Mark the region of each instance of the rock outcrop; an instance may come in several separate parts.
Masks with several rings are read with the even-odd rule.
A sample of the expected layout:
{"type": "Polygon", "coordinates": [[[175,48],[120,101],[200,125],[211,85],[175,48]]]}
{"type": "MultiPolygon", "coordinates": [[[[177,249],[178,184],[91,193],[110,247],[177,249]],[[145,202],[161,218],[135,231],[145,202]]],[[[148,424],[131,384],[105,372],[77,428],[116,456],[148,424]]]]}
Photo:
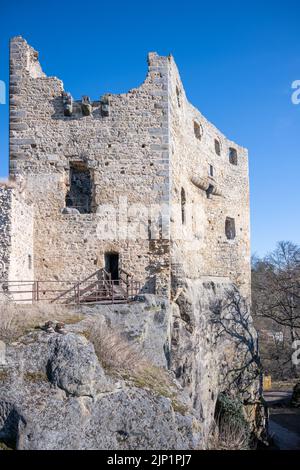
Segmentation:
{"type": "Polygon", "coordinates": [[[208,437],[214,422],[217,399],[220,394],[225,393],[240,400],[244,407],[244,412],[253,433],[259,438],[263,438],[265,427],[265,411],[260,399],[260,364],[256,332],[252,324],[252,320],[247,302],[241,297],[239,291],[230,283],[185,279],[180,285],[179,293],[172,305],[172,315],[173,321],[171,341],[171,368],[175,374],[177,379],[188,393],[193,407],[202,423],[204,442],[208,437]]]}
{"type": "MultiPolygon", "coordinates": [[[[85,305],[67,308],[81,320],[62,329],[49,328],[45,331],[35,330],[6,347],[6,365],[0,369],[0,440],[10,447],[21,449],[206,449],[215,423],[218,398],[224,395],[240,402],[251,436],[263,440],[265,425],[264,408],[260,401],[259,360],[256,335],[247,306],[231,284],[185,279],[170,305],[155,296],[146,295],[137,302],[128,305],[90,306],[85,305]],[[131,371],[112,370],[89,333],[95,322],[118,333],[129,349],[137,346],[148,365],[141,376],[137,376],[131,371]],[[153,384],[151,367],[156,375],[153,384]],[[168,383],[164,383],[164,375],[168,376],[168,383]]],[[[123,359],[122,348],[118,366],[122,367],[123,359]]]]}
{"type": "Polygon", "coordinates": [[[33,332],[7,348],[7,363],[0,373],[0,441],[13,448],[22,449],[185,449],[198,447],[201,437],[201,426],[192,411],[185,408],[178,410],[170,398],[146,388],[139,387],[127,380],[114,378],[108,375],[101,365],[95,353],[93,345],[80,333],[72,333],[70,327],[66,334],[39,332],[33,332]]]}

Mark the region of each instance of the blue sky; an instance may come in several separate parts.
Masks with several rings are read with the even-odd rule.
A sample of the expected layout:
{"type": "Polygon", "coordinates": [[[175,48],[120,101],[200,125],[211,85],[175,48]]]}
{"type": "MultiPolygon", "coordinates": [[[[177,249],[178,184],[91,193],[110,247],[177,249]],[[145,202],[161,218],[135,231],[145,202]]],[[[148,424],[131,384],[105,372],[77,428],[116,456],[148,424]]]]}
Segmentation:
{"type": "MultiPolygon", "coordinates": [[[[300,244],[299,190],[300,168],[299,148],[300,132],[300,107],[291,103],[291,83],[300,79],[300,0],[204,1],[122,1],[107,2],[88,0],[83,2],[59,1],[14,0],[1,7],[0,52],[0,80],[8,81],[8,42],[10,37],[21,34],[40,52],[40,60],[46,73],[63,79],[66,88],[77,99],[86,94],[97,100],[105,92],[120,93],[139,85],[145,77],[147,51],[156,51],[163,56],[172,52],[178,65],[189,100],[226,135],[249,149],[251,196],[252,251],[262,255],[272,249],[278,240],[288,239],[300,244]]],[[[7,175],[8,147],[8,105],[0,105],[0,175],[7,175]]]]}

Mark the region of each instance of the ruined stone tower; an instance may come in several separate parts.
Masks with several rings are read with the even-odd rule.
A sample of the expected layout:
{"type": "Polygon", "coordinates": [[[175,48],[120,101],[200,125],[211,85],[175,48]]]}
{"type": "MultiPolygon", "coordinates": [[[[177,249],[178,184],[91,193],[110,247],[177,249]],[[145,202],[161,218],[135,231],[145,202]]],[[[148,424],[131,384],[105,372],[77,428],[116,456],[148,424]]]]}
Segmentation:
{"type": "MultiPolygon", "coordinates": [[[[127,93],[117,95],[107,94],[95,101],[86,96],[77,101],[64,89],[62,80],[44,75],[37,54],[22,37],[12,38],[10,52],[10,182],[0,187],[0,267],[2,271],[0,293],[15,301],[27,301],[24,290],[32,289],[29,301],[47,300],[47,292],[57,289],[56,285],[63,282],[76,282],[73,300],[80,305],[80,284],[94,273],[109,272],[112,279],[118,284],[121,271],[134,278],[139,286],[138,294],[131,298],[141,303],[107,310],[96,302],[95,313],[107,312],[109,324],[128,332],[129,339],[140,343],[152,362],[172,370],[184,389],[203,424],[203,433],[208,437],[218,394],[232,388],[227,372],[246,364],[243,349],[236,339],[222,336],[215,326],[215,315],[220,315],[220,302],[233,287],[249,299],[250,295],[250,251],[248,162],[247,151],[228,139],[188,102],[176,65],[172,57],[162,57],[153,52],[148,54],[148,72],[143,84],[127,93]],[[76,296],[78,286],[79,303],[76,296]]],[[[256,374],[253,386],[234,391],[235,395],[241,395],[245,403],[257,403],[259,388],[256,374]]]]}
{"type": "Polygon", "coordinates": [[[248,165],[247,151],[228,139],[210,123],[187,100],[174,59],[149,52],[147,77],[142,85],[123,94],[102,96],[98,101],[91,101],[87,96],[76,102],[64,89],[62,81],[55,77],[46,77],[40,65],[37,54],[21,36],[11,40],[10,57],[10,176],[22,190],[1,188],[6,205],[1,204],[8,225],[19,226],[19,235],[15,237],[13,245],[8,242],[2,246],[1,257],[5,262],[7,279],[74,280],[84,278],[107,263],[117,263],[141,282],[143,292],[156,293],[166,297],[175,296],[182,278],[207,281],[234,282],[248,295],[250,284],[249,213],[248,165]],[[12,199],[23,202],[23,215],[18,215],[17,203],[12,204],[12,199]]]}

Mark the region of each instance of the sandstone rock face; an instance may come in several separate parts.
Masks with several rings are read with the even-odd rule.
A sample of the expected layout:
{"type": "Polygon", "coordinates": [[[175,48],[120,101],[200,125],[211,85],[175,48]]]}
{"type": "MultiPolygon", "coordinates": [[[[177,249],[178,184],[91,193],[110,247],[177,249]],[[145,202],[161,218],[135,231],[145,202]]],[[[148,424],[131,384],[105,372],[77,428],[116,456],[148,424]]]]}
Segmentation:
{"type": "Polygon", "coordinates": [[[68,334],[66,336],[56,335],[50,337],[49,344],[50,353],[47,365],[47,374],[50,382],[65,391],[67,395],[80,396],[94,396],[99,392],[109,391],[111,387],[108,382],[96,356],[92,344],[80,335],[68,334]]]}
{"type": "Polygon", "coordinates": [[[22,195],[17,190],[0,190],[3,223],[0,262],[5,280],[80,280],[106,265],[106,255],[117,253],[119,266],[140,281],[143,300],[134,304],[117,306],[77,307],[84,313],[99,316],[131,342],[138,344],[145,355],[154,365],[170,369],[187,395],[188,414],[177,413],[169,398],[109,377],[99,362],[91,345],[82,334],[82,325],[75,326],[65,335],[34,334],[8,350],[7,379],[0,384],[1,435],[20,449],[53,448],[129,448],[181,449],[205,445],[213,420],[218,393],[226,392],[242,399],[246,407],[256,407],[260,387],[254,371],[256,365],[255,334],[251,328],[251,317],[246,320],[246,342],[241,341],[241,329],[228,321],[219,308],[228,288],[238,284],[245,297],[250,291],[249,196],[247,150],[228,139],[188,102],[175,62],[171,56],[148,55],[148,70],[144,84],[124,94],[103,96],[99,101],[76,101],[65,91],[61,80],[43,74],[35,51],[19,36],[11,41],[10,72],[10,175],[23,184],[22,195]],[[108,207],[114,209],[115,221],[107,216],[108,207]],[[245,354],[248,348],[253,361],[248,365],[245,354]]]}
{"type": "Polygon", "coordinates": [[[192,404],[202,423],[204,436],[208,436],[213,422],[216,402],[219,394],[225,392],[241,400],[245,407],[245,414],[247,414],[247,406],[256,406],[258,416],[249,418],[251,428],[256,432],[259,426],[258,434],[263,431],[262,416],[264,411],[260,403],[259,371],[255,362],[256,358],[253,350],[252,337],[255,343],[256,333],[251,324],[251,317],[244,317],[244,326],[240,328],[241,319],[236,311],[230,320],[226,311],[227,320],[223,320],[228,332],[223,331],[219,324],[224,313],[215,311],[216,307],[226,297],[233,287],[230,283],[186,279],[175,302],[172,303],[172,315],[173,321],[171,337],[171,368],[174,372],[177,379],[188,393],[192,404]]]}
{"type": "Polygon", "coordinates": [[[171,366],[175,373],[176,377],[184,387],[188,390],[190,398],[194,406],[197,410],[203,422],[207,432],[211,426],[214,414],[214,409],[219,390],[219,376],[220,369],[218,365],[219,351],[211,346],[214,338],[214,334],[208,320],[209,308],[209,301],[212,295],[210,289],[205,289],[201,283],[189,283],[172,306],[173,312],[173,323],[171,345],[172,343],[172,361],[171,366]]]}
{"type": "Polygon", "coordinates": [[[104,317],[108,325],[116,329],[130,342],[139,344],[146,356],[150,361],[158,366],[167,367],[169,363],[171,313],[169,304],[166,300],[150,294],[141,295],[140,301],[127,305],[103,305],[90,307],[87,305],[82,305],[74,308],[79,312],[99,317],[99,314],[104,317]]]}
{"type": "Polygon", "coordinates": [[[192,410],[180,413],[175,409],[171,399],[152,391],[137,387],[123,380],[117,380],[107,376],[96,356],[92,345],[82,335],[69,332],[65,335],[35,332],[15,344],[8,347],[6,368],[1,373],[0,388],[0,440],[9,446],[19,449],[187,449],[197,447],[201,439],[201,427],[192,410]]]}
{"type": "Polygon", "coordinates": [[[214,423],[216,404],[219,394],[224,393],[242,401],[250,429],[259,437],[264,429],[263,409],[259,401],[259,378],[255,371],[255,362],[248,366],[247,362],[253,355],[250,338],[255,336],[250,319],[245,328],[251,332],[237,330],[234,321],[219,308],[219,299],[224,299],[230,284],[185,280],[171,306],[155,296],[148,296],[138,303],[124,305],[68,307],[85,315],[84,319],[78,323],[66,326],[66,334],[33,331],[15,344],[7,346],[7,365],[0,370],[0,440],[17,449],[173,449],[206,448],[210,433],[214,423]],[[176,399],[165,393],[163,384],[158,389],[132,380],[123,379],[121,374],[113,376],[103,368],[86,333],[94,319],[111,327],[112,331],[119,332],[129,342],[137,346],[150,363],[168,370],[176,391],[176,399]],[[231,320],[228,325],[229,334],[221,330],[219,324],[214,322],[215,318],[231,320]],[[241,332],[250,343],[239,342],[241,332]]]}

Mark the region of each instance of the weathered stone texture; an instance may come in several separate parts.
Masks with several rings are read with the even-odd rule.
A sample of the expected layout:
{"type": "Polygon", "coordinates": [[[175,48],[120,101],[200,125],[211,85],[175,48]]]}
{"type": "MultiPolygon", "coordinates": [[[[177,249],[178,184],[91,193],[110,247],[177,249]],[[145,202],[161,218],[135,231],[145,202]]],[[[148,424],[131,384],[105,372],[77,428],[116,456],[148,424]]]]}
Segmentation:
{"type": "MultiPolygon", "coordinates": [[[[34,281],[33,251],[33,207],[27,204],[22,196],[16,188],[4,186],[0,188],[0,232],[1,230],[0,243],[1,280],[6,281],[17,281],[19,286],[13,287],[11,285],[11,290],[27,290],[20,285],[20,281],[34,281]]],[[[14,297],[20,300],[27,298],[26,295],[18,294],[14,297]]],[[[4,282],[1,288],[2,292],[7,293],[4,282]]]]}
{"type": "Polygon", "coordinates": [[[250,247],[249,212],[248,158],[246,149],[229,140],[196,109],[187,101],[181,80],[175,62],[170,60],[170,112],[171,154],[170,159],[172,171],[172,204],[180,204],[182,187],[185,192],[187,213],[191,203],[193,208],[191,224],[182,225],[181,217],[175,218],[171,225],[172,251],[172,262],[181,263],[186,277],[194,279],[202,278],[227,282],[230,280],[237,283],[246,295],[250,296],[250,247]],[[236,239],[228,240],[225,233],[225,225],[226,217],[235,218],[236,239]],[[230,163],[229,155],[230,147],[237,151],[237,165],[230,163]],[[208,198],[205,189],[210,185],[214,187],[214,192],[208,198]],[[200,140],[195,134],[194,123],[200,127],[200,140]],[[215,140],[219,141],[220,155],[216,153],[215,140]],[[178,240],[179,233],[183,233],[183,237],[178,240]],[[209,175],[211,165],[213,176],[209,175]]]}
{"type": "Polygon", "coordinates": [[[102,315],[106,320],[108,326],[117,331],[129,342],[139,346],[145,356],[155,365],[166,368],[170,366],[170,353],[171,347],[170,343],[171,313],[169,304],[165,299],[149,294],[145,294],[145,301],[135,302],[129,305],[95,305],[91,306],[87,305],[74,306],[75,312],[90,316],[97,316],[102,315]]]}
{"type": "MultiPolygon", "coordinates": [[[[207,437],[211,428],[214,417],[216,402],[219,394],[225,392],[238,397],[246,404],[259,403],[259,382],[257,377],[253,379],[247,367],[236,389],[236,385],[229,373],[229,369],[243,367],[243,360],[248,361],[250,354],[249,347],[241,343],[235,335],[224,334],[220,335],[218,329],[212,320],[214,313],[214,304],[220,300],[226,298],[228,290],[232,289],[232,284],[207,279],[206,281],[192,279],[186,281],[184,286],[176,301],[172,303],[172,314],[171,349],[170,353],[171,361],[171,368],[174,372],[177,379],[188,393],[192,404],[199,415],[203,425],[203,434],[207,437]],[[245,386],[246,392],[241,392],[245,386]]],[[[229,329],[233,329],[237,326],[232,321],[229,329]]],[[[247,327],[252,328],[254,337],[256,333],[249,323],[247,327]]],[[[245,335],[246,331],[241,331],[241,335],[245,335]]]]}
{"type": "MultiPolygon", "coordinates": [[[[11,73],[14,77],[11,88],[11,131],[10,135],[11,155],[11,175],[18,179],[20,175],[26,179],[28,199],[36,204],[34,241],[35,247],[35,265],[37,277],[73,279],[90,274],[98,266],[103,265],[103,255],[105,251],[114,250],[120,252],[122,267],[144,282],[144,290],[152,291],[155,281],[157,290],[166,291],[169,272],[169,250],[158,254],[151,248],[148,238],[139,241],[139,235],[131,240],[104,240],[96,236],[96,227],[101,225],[102,209],[95,213],[69,217],[60,211],[65,207],[68,190],[70,162],[80,162],[86,165],[92,175],[92,206],[94,210],[105,204],[112,204],[117,208],[119,197],[126,196],[129,204],[142,204],[148,207],[155,204],[168,203],[169,193],[168,132],[168,59],[153,54],[149,56],[149,71],[143,86],[121,95],[108,95],[109,116],[102,116],[102,102],[93,102],[91,115],[83,116],[79,103],[74,102],[72,117],[64,116],[62,95],[63,86],[60,80],[31,72],[36,65],[36,55],[22,38],[13,38],[11,48],[11,73]]],[[[149,219],[145,216],[146,226],[149,219]]]]}
{"type": "Polygon", "coordinates": [[[197,447],[201,441],[201,426],[191,409],[177,410],[171,399],[156,391],[136,387],[133,383],[127,380],[112,378],[99,362],[92,345],[81,335],[68,332],[66,335],[40,333],[23,338],[23,341],[8,347],[7,356],[6,376],[0,380],[0,441],[19,450],[63,450],[103,449],[114,450],[153,449],[157,450],[170,449],[189,449],[197,447]]]}
{"type": "MultiPolygon", "coordinates": [[[[210,322],[212,311],[211,304],[224,296],[226,291],[236,285],[249,302],[250,294],[250,251],[248,163],[247,150],[227,139],[188,102],[173,58],[149,53],[147,77],[141,86],[121,95],[106,95],[97,101],[75,101],[66,93],[60,80],[43,74],[35,52],[22,38],[16,37],[11,42],[10,133],[10,174],[24,189],[25,205],[8,191],[0,191],[2,241],[0,259],[9,263],[4,276],[32,278],[47,280],[81,280],[104,265],[106,252],[119,252],[121,267],[141,281],[143,293],[158,294],[156,298],[146,295],[143,302],[125,306],[97,306],[92,312],[103,314],[109,324],[121,331],[127,338],[140,344],[149,360],[161,366],[171,369],[189,397],[191,407],[201,422],[202,444],[206,442],[213,421],[217,395],[230,388],[226,372],[236,362],[241,365],[243,358],[236,358],[236,345],[234,339],[216,340],[217,331],[210,322]],[[149,235],[154,225],[149,208],[165,223],[155,239],[149,235]],[[30,253],[33,257],[33,271],[29,273],[23,260],[30,253]],[[117,221],[108,220],[107,215],[113,209],[117,221]],[[137,224],[137,212],[144,223],[137,224]]],[[[101,399],[101,407],[86,411],[86,403],[68,401],[71,419],[67,448],[113,448],[182,448],[194,445],[190,422],[187,433],[182,435],[177,416],[164,399],[151,404],[155,413],[146,421],[151,427],[156,413],[162,416],[161,430],[173,425],[175,430],[169,443],[163,436],[158,442],[151,431],[142,436],[142,421],[136,422],[132,415],[151,405],[148,398],[140,391],[122,390],[101,399]],[[97,436],[88,437],[95,421],[103,421],[105,430],[108,417],[116,405],[121,407],[114,424],[115,429],[119,426],[123,411],[132,426],[138,426],[141,440],[116,444],[116,431],[109,432],[106,440],[97,441],[97,436]],[[78,440],[81,435],[73,425],[73,413],[89,414],[85,443],[78,440]],[[129,399],[132,404],[131,412],[125,413],[129,399]],[[143,408],[134,408],[140,399],[143,408]]],[[[55,430],[46,430],[40,445],[36,436],[31,443],[25,435],[23,448],[43,448],[49,438],[49,448],[62,448],[55,430]]],[[[245,394],[233,391],[250,405],[256,406],[260,394],[256,379],[245,394]]],[[[68,376],[62,388],[79,392],[68,376]]],[[[55,384],[61,386],[60,365],[53,374],[55,384]]],[[[94,387],[88,387],[88,395],[94,395],[94,387]]],[[[87,312],[90,307],[79,307],[87,312]]]]}
{"type": "Polygon", "coordinates": [[[10,231],[11,227],[11,191],[7,191],[6,189],[0,188],[0,204],[1,208],[0,217],[0,259],[1,279],[6,280],[8,279],[8,272],[10,256],[11,235],[10,231]]]}
{"type": "Polygon", "coordinates": [[[250,277],[249,258],[249,199],[247,151],[225,137],[188,102],[173,58],[149,53],[147,78],[140,87],[119,95],[106,95],[99,101],[90,101],[88,113],[80,101],[71,101],[72,113],[67,116],[64,110],[63,85],[59,79],[46,76],[41,70],[36,53],[22,38],[18,37],[11,41],[11,104],[10,117],[11,175],[17,179],[25,178],[27,199],[35,204],[34,261],[36,278],[56,278],[72,280],[89,274],[104,264],[104,252],[119,251],[121,265],[143,283],[144,291],[168,294],[171,264],[181,264],[186,277],[197,279],[204,276],[216,277],[225,282],[231,280],[238,283],[245,293],[249,294],[250,277]],[[70,171],[74,165],[84,165],[90,175],[88,179],[91,183],[91,213],[70,214],[63,210],[69,199],[74,206],[86,203],[82,195],[77,198],[70,182],[70,171]],[[148,211],[143,218],[144,223],[137,226],[133,207],[125,216],[124,196],[129,204],[143,205],[147,210],[154,204],[165,205],[164,218],[166,229],[158,240],[149,240],[148,211]],[[225,222],[227,217],[235,220],[235,239],[226,239],[225,222]],[[116,211],[117,224],[105,222],[107,204],[112,204],[116,211]],[[182,189],[185,193],[186,224],[182,224],[180,208],[182,189]],[[122,228],[122,222],[128,222],[128,231],[135,234],[130,240],[126,239],[127,228],[122,228]],[[102,232],[116,234],[105,239],[102,232]],[[229,159],[230,148],[235,153],[229,159]],[[190,204],[194,213],[189,216],[190,204]]]}

